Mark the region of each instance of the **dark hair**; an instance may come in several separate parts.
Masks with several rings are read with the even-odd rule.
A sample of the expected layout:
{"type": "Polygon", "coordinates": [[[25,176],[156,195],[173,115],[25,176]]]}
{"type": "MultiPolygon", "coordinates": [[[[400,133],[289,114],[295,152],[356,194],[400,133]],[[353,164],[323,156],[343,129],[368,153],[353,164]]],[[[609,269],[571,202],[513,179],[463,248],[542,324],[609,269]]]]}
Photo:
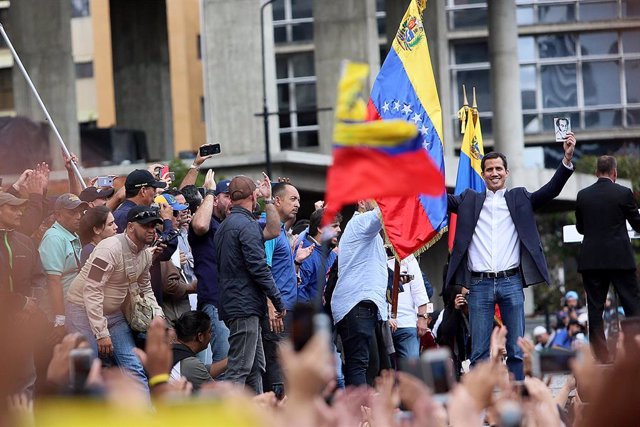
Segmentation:
{"type": "Polygon", "coordinates": [[[506,171],[508,169],[508,165],[506,156],[500,152],[496,152],[492,151],[484,155],[481,161],[481,169],[483,173],[485,169],[485,164],[486,160],[496,159],[498,158],[502,159],[503,164],[506,171]]]}
{"type": "MultiPolygon", "coordinates": [[[[309,228],[309,236],[314,236],[318,233],[318,229],[321,225],[324,213],[324,208],[320,208],[313,212],[310,217],[309,228]]],[[[332,223],[338,222],[339,224],[342,220],[342,215],[338,213],[333,222],[332,223]]]]}
{"type": "Polygon", "coordinates": [[[286,187],[288,186],[292,186],[293,188],[292,184],[284,182],[279,182],[275,184],[274,184],[272,188],[272,196],[275,197],[282,197],[286,191],[286,187]]]}
{"type": "Polygon", "coordinates": [[[597,161],[596,171],[598,175],[608,175],[612,173],[617,167],[617,162],[614,156],[603,155],[598,158],[597,161]]]}
{"type": "Polygon", "coordinates": [[[202,197],[198,190],[198,188],[194,185],[187,185],[181,189],[181,193],[185,198],[191,212],[195,213],[198,208],[202,202],[202,197]]]}
{"type": "MultiPolygon", "coordinates": [[[[164,193],[170,194],[171,195],[175,197],[182,195],[184,194],[177,188],[175,186],[164,191],[164,193]]],[[[185,198],[186,200],[186,197],[185,198]]]]}
{"type": "Polygon", "coordinates": [[[94,235],[94,227],[100,227],[104,226],[111,211],[107,206],[99,206],[97,207],[89,208],[81,218],[78,232],[81,241],[83,245],[89,243],[92,239],[94,235]]]}
{"type": "Polygon", "coordinates": [[[129,199],[130,198],[136,197],[139,193],[144,187],[143,185],[143,187],[127,188],[125,186],[125,198],[129,199]]]}
{"type": "Polygon", "coordinates": [[[310,221],[306,219],[301,219],[300,221],[299,219],[291,229],[291,233],[295,235],[298,235],[306,229],[309,225],[310,221]]]}
{"type": "Polygon", "coordinates": [[[194,341],[198,333],[204,333],[211,329],[211,319],[205,312],[197,310],[199,311],[189,311],[183,314],[176,320],[174,325],[176,334],[178,339],[183,342],[187,342],[194,341]]]}

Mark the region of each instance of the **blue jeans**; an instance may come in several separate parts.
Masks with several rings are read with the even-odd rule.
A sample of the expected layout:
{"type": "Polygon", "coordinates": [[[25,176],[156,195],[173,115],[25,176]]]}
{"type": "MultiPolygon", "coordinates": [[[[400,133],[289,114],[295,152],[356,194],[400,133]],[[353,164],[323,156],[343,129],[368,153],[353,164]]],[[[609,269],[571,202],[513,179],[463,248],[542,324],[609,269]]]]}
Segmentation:
{"type": "Polygon", "coordinates": [[[212,334],[210,343],[212,355],[212,363],[218,362],[227,358],[229,350],[229,330],[223,321],[220,320],[218,310],[214,305],[206,303],[202,306],[201,310],[209,316],[211,320],[212,330],[212,334]]]}
{"type": "Polygon", "coordinates": [[[402,328],[398,328],[392,335],[397,359],[419,359],[419,354],[420,342],[417,333],[417,328],[411,327],[406,327],[402,328]]]}
{"type": "Polygon", "coordinates": [[[343,319],[336,324],[338,334],[340,335],[342,342],[345,361],[345,371],[344,373],[346,385],[353,385],[358,386],[367,384],[367,369],[369,364],[370,354],[370,345],[374,337],[376,325],[378,321],[378,310],[376,305],[370,301],[361,301],[353,308],[349,312],[343,319]]]}
{"type": "Polygon", "coordinates": [[[524,313],[524,295],[521,275],[517,274],[509,277],[492,279],[488,278],[482,279],[472,278],[469,289],[468,301],[469,307],[469,321],[471,330],[472,352],[470,360],[472,365],[481,360],[489,357],[490,338],[493,328],[493,324],[496,302],[499,307],[503,323],[508,331],[506,344],[507,356],[507,367],[514,375],[516,380],[524,380],[523,363],[523,354],[517,343],[517,339],[524,335],[525,320],[524,313]]]}
{"type": "MultiPolygon", "coordinates": [[[[132,374],[135,379],[139,381],[145,391],[149,392],[148,381],[143,367],[140,361],[134,352],[135,344],[132,332],[122,312],[118,312],[106,315],[108,328],[113,347],[113,355],[116,365],[132,374]]],[[[65,303],[66,318],[66,327],[68,332],[76,332],[82,334],[87,340],[93,350],[95,355],[98,356],[98,351],[97,342],[93,333],[87,316],[85,307],[68,302],[65,303]]]]}

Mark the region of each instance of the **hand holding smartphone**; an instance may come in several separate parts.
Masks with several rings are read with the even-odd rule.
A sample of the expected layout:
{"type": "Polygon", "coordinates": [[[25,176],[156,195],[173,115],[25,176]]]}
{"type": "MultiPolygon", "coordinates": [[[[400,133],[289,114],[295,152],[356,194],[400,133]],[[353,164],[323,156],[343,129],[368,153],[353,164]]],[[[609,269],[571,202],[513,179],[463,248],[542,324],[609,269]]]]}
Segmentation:
{"type": "Polygon", "coordinates": [[[219,143],[215,144],[205,144],[199,147],[199,154],[201,157],[205,157],[213,155],[218,154],[221,152],[221,148],[219,143]]]}

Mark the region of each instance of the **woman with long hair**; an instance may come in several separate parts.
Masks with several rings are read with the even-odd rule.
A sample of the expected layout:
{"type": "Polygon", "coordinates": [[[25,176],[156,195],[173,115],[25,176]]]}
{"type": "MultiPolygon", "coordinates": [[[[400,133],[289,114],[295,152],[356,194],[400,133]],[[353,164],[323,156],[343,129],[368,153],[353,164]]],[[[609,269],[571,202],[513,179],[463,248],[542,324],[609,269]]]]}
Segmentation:
{"type": "Polygon", "coordinates": [[[105,206],[99,206],[88,209],[85,213],[80,222],[79,235],[83,245],[80,262],[81,266],[83,266],[96,245],[105,238],[115,235],[117,231],[117,227],[115,223],[114,217],[109,208],[105,206]]]}

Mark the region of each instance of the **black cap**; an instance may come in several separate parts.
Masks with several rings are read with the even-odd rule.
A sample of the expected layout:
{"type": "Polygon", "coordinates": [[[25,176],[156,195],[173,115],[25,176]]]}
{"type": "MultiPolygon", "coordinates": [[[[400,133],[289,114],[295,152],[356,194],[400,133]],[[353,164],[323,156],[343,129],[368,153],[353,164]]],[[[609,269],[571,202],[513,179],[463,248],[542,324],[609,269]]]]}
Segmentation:
{"type": "Polygon", "coordinates": [[[147,224],[152,222],[161,223],[163,222],[159,215],[158,209],[146,206],[141,205],[137,205],[130,209],[127,215],[127,223],[136,222],[140,224],[147,224]]]}
{"type": "Polygon", "coordinates": [[[130,173],[127,177],[125,183],[126,190],[137,189],[148,186],[156,188],[166,188],[166,183],[162,181],[157,180],[149,171],[140,169],[136,169],[130,173]]]}

